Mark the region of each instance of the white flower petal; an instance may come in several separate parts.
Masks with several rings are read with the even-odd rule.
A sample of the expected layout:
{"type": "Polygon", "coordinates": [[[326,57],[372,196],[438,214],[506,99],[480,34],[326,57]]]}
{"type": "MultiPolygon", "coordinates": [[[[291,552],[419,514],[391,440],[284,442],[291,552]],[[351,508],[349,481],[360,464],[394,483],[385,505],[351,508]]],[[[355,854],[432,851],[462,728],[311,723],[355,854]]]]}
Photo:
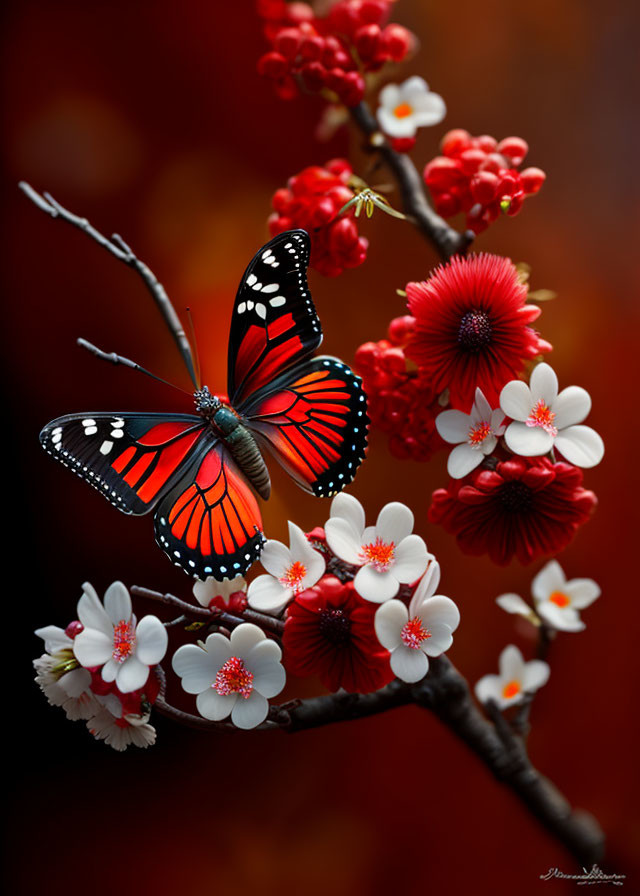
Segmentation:
{"type": "MultiPolygon", "coordinates": [[[[462,479],[478,466],[482,461],[485,455],[484,444],[483,449],[470,447],[472,446],[466,443],[455,446],[449,455],[447,463],[447,470],[449,475],[455,479],[462,479]]],[[[490,446],[488,454],[494,446],[490,446]]]]}
{"type": "Polygon", "coordinates": [[[94,629],[102,632],[109,637],[113,638],[113,626],[93,587],[88,582],[83,585],[83,593],[77,605],[77,613],[79,621],[82,623],[85,629],[94,629]]]}
{"type": "Polygon", "coordinates": [[[115,681],[118,688],[122,693],[130,693],[143,687],[146,683],[148,679],[150,670],[149,666],[140,661],[136,655],[127,658],[120,666],[117,672],[115,681]]]}
{"type": "Polygon", "coordinates": [[[480,388],[476,387],[474,400],[474,404],[472,410],[472,417],[477,423],[485,420],[490,420],[492,416],[496,411],[492,409],[484,394],[480,388]]]}
{"type": "Polygon", "coordinates": [[[555,415],[554,425],[560,430],[572,425],[580,423],[587,417],[591,409],[591,397],[585,389],[575,386],[571,386],[562,390],[553,403],[553,411],[555,415]]]}
{"type": "Polygon", "coordinates": [[[471,420],[470,416],[458,410],[446,410],[439,414],[435,419],[436,428],[441,437],[447,442],[453,444],[466,443],[469,436],[469,430],[471,426],[471,420]]]}
{"type": "Polygon", "coordinates": [[[557,449],[569,463],[584,468],[590,468],[600,463],[603,457],[605,448],[603,441],[599,434],[590,427],[582,425],[573,425],[560,431],[555,441],[557,449]]]}
{"type": "Polygon", "coordinates": [[[213,576],[209,576],[204,580],[197,579],[193,586],[193,594],[200,605],[207,607],[216,594],[217,583],[213,576]]]}
{"type": "Polygon", "coordinates": [[[130,621],[132,613],[132,606],[130,597],[126,588],[122,582],[116,581],[109,586],[104,597],[104,608],[111,622],[115,625],[122,620],[130,621]]]}
{"type": "Polygon", "coordinates": [[[405,117],[399,118],[391,111],[384,107],[379,107],[377,111],[378,122],[382,130],[390,137],[414,137],[417,129],[414,116],[410,115],[405,117]]]}
{"type": "Polygon", "coordinates": [[[279,541],[270,539],[265,544],[260,556],[260,563],[267,572],[278,579],[282,577],[293,561],[288,547],[279,541]]]}
{"type": "Polygon", "coordinates": [[[246,667],[255,674],[266,664],[272,664],[280,661],[282,657],[282,652],[278,644],[273,640],[269,638],[265,639],[256,643],[246,655],[244,659],[246,667]]]}
{"type": "Polygon", "coordinates": [[[408,621],[409,615],[405,605],[401,600],[391,599],[382,604],[377,610],[374,619],[375,632],[380,644],[388,650],[392,651],[402,643],[401,632],[403,627],[408,621]]]}
{"type": "Polygon", "coordinates": [[[330,509],[330,514],[332,518],[338,517],[344,519],[351,524],[356,535],[360,536],[364,530],[365,526],[365,512],[361,503],[353,496],[344,492],[341,492],[333,498],[330,509]]]}
{"type": "Polygon", "coordinates": [[[346,562],[353,565],[361,565],[360,555],[361,541],[357,536],[354,529],[350,522],[339,517],[335,517],[328,520],[325,526],[325,534],[328,546],[335,555],[346,562]]]}
{"type": "Polygon", "coordinates": [[[500,407],[504,414],[516,421],[524,422],[528,417],[533,409],[534,405],[530,389],[525,383],[519,380],[513,380],[506,384],[503,388],[500,394],[500,407]]]}
{"type": "Polygon", "coordinates": [[[391,668],[397,678],[408,683],[416,682],[422,679],[427,673],[429,666],[429,662],[426,655],[422,650],[408,648],[403,644],[391,652],[390,661],[391,668]]]}
{"type": "Polygon", "coordinates": [[[319,552],[312,549],[310,554],[305,561],[306,572],[300,583],[300,587],[304,589],[312,587],[316,584],[325,572],[326,564],[324,557],[319,552]]]}
{"type": "Polygon", "coordinates": [[[533,596],[536,601],[546,601],[552,593],[556,591],[564,592],[566,581],[565,575],[562,568],[557,560],[551,560],[539,571],[533,579],[531,585],[531,591],[533,596]]]}
{"type": "Polygon", "coordinates": [[[200,715],[209,720],[214,721],[221,721],[228,717],[239,698],[237,693],[225,695],[220,695],[214,688],[210,687],[198,694],[196,701],[196,706],[200,715]]]}
{"type": "Polygon", "coordinates": [[[513,593],[506,593],[496,598],[496,604],[506,612],[512,614],[517,614],[528,618],[532,614],[532,609],[523,599],[520,595],[513,593]]]}
{"type": "Polygon", "coordinates": [[[414,522],[414,516],[411,510],[405,505],[399,502],[390,502],[381,509],[376,522],[376,535],[386,543],[394,542],[396,545],[412,533],[414,522]]]}
{"type": "Polygon", "coordinates": [[[415,590],[410,603],[409,612],[411,616],[415,615],[419,606],[426,600],[434,595],[439,585],[441,576],[440,564],[430,554],[429,564],[425,573],[418,584],[415,590]]]}
{"type": "Polygon", "coordinates": [[[428,656],[433,657],[439,656],[450,648],[453,642],[452,632],[450,627],[443,623],[432,623],[429,627],[431,636],[422,643],[421,648],[428,656]]]}
{"type": "Polygon", "coordinates": [[[460,612],[454,601],[447,597],[441,595],[437,595],[424,601],[418,610],[418,614],[427,629],[432,630],[432,626],[444,624],[453,632],[458,628],[460,621],[460,612]]]}
{"type": "Polygon", "coordinates": [[[378,572],[371,566],[365,566],[360,569],[353,580],[354,586],[357,592],[365,599],[375,603],[381,603],[394,597],[397,593],[399,589],[399,583],[392,571],[378,572]]]}
{"type": "Polygon", "coordinates": [[[87,669],[79,667],[72,670],[61,676],[58,683],[65,692],[68,697],[77,699],[89,689],[91,682],[91,675],[87,669]]]}
{"type": "Polygon", "coordinates": [[[578,611],[570,607],[562,608],[551,602],[547,601],[539,604],[537,609],[539,614],[548,625],[560,631],[576,632],[584,630],[586,626],[580,619],[578,611]]]}
{"type": "Polygon", "coordinates": [[[394,556],[394,563],[392,569],[393,574],[400,583],[411,583],[417,581],[426,571],[429,560],[429,555],[424,541],[419,535],[408,535],[397,545],[394,556]]]}
{"type": "Polygon", "coordinates": [[[254,690],[248,699],[238,699],[234,705],[231,712],[231,720],[236,727],[247,730],[255,727],[261,724],[266,718],[268,714],[269,706],[268,702],[264,696],[254,690]]]}
{"type": "Polygon", "coordinates": [[[168,644],[168,637],[167,630],[158,618],[152,615],[146,615],[138,624],[136,628],[136,641],[135,654],[139,660],[149,666],[155,665],[162,660],[166,652],[168,644]]]}
{"type": "Polygon", "coordinates": [[[262,664],[258,672],[254,673],[253,688],[265,698],[272,698],[279,694],[284,688],[286,681],[286,673],[283,665],[279,662],[271,662],[262,664]]]}
{"type": "Polygon", "coordinates": [[[554,436],[540,427],[530,427],[520,422],[513,422],[506,429],[504,438],[509,448],[516,454],[526,457],[540,456],[548,453],[554,445],[554,436]]]}
{"type": "Polygon", "coordinates": [[[484,704],[491,700],[500,702],[502,695],[502,680],[499,675],[489,674],[482,677],[476,684],[474,688],[475,695],[479,701],[484,704]]]}
{"type": "Polygon", "coordinates": [[[382,88],[379,95],[379,101],[382,106],[394,108],[400,102],[400,87],[396,84],[391,83],[382,88]]]}
{"type": "Polygon", "coordinates": [[[522,686],[524,691],[529,692],[535,691],[544,685],[548,680],[550,673],[550,668],[548,664],[541,660],[532,660],[525,664],[522,686]]]}
{"type": "Polygon", "coordinates": [[[244,658],[254,646],[265,639],[265,633],[256,625],[252,623],[242,623],[231,632],[230,641],[231,654],[237,656],[244,658]]]}
{"type": "Polygon", "coordinates": [[[293,597],[293,592],[291,588],[283,586],[277,579],[270,575],[266,574],[259,576],[250,583],[247,595],[248,604],[252,609],[262,612],[277,615],[283,610],[293,597]]]}
{"type": "Polygon", "coordinates": [[[446,115],[446,105],[444,99],[437,93],[432,92],[414,101],[415,112],[413,116],[414,121],[419,127],[432,126],[442,121],[446,115]]]}
{"type": "Polygon", "coordinates": [[[44,640],[45,651],[49,654],[57,653],[62,650],[71,648],[73,643],[72,639],[67,636],[65,630],[57,626],[50,625],[38,629],[33,633],[44,640]]]}
{"type": "Polygon", "coordinates": [[[422,76],[414,75],[405,80],[400,86],[401,98],[403,99],[412,96],[412,97],[429,94],[429,89],[428,84],[422,76]]]}
{"type": "Polygon", "coordinates": [[[514,645],[508,645],[501,653],[499,659],[499,667],[500,675],[504,682],[507,683],[513,680],[520,681],[523,675],[524,663],[523,657],[519,649],[514,645]]]}
{"type": "Polygon", "coordinates": [[[529,385],[534,405],[541,400],[548,406],[554,403],[558,394],[558,381],[555,372],[551,366],[545,362],[540,362],[531,373],[529,385]]]}
{"type": "Polygon", "coordinates": [[[182,679],[181,683],[184,691],[190,694],[198,694],[210,687],[215,679],[218,670],[225,660],[218,664],[208,652],[192,643],[178,647],[172,658],[172,667],[176,674],[182,679]]]}
{"type": "Polygon", "coordinates": [[[581,578],[579,579],[573,579],[566,584],[564,591],[570,598],[572,607],[579,610],[587,607],[593,603],[601,594],[601,589],[595,581],[587,578],[581,578]]]}
{"type": "Polygon", "coordinates": [[[111,626],[111,637],[107,636],[104,632],[91,628],[85,628],[73,641],[73,651],[76,658],[81,665],[88,668],[102,665],[111,658],[113,651],[113,629],[111,626]]]}

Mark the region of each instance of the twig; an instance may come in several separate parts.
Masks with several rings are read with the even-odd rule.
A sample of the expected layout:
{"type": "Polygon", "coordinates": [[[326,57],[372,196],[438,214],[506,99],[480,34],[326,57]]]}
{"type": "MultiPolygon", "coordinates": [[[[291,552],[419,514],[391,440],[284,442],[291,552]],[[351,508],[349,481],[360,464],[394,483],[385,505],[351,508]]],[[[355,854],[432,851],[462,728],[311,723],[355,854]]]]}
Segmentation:
{"type": "Polygon", "coordinates": [[[474,238],[474,234],[469,230],[461,234],[449,226],[431,207],[426,197],[421,177],[408,155],[396,152],[381,133],[376,120],[365,101],[350,110],[353,122],[367,138],[369,150],[377,153],[382,158],[396,178],[402,199],[405,214],[411,217],[418,228],[433,244],[441,257],[445,261],[455,254],[464,254],[474,238]]]}
{"type": "Polygon", "coordinates": [[[139,260],[124,240],[117,234],[113,234],[110,241],[92,226],[87,219],[79,217],[63,207],[48,193],[40,195],[27,182],[19,182],[19,189],[39,208],[51,216],[66,221],[79,229],[118,259],[136,271],[145,284],[171,332],[186,366],[191,379],[197,389],[197,383],[192,352],[188,339],[177,314],[164,288],[146,264],[139,260]]]}
{"type": "Polygon", "coordinates": [[[246,608],[241,615],[235,615],[221,610],[216,607],[208,608],[192,605],[171,594],[158,592],[139,586],[133,585],[130,590],[132,595],[162,603],[173,607],[179,610],[187,617],[198,621],[219,623],[229,627],[234,628],[244,622],[252,622],[280,637],[284,631],[284,622],[268,615],[246,608]]]}

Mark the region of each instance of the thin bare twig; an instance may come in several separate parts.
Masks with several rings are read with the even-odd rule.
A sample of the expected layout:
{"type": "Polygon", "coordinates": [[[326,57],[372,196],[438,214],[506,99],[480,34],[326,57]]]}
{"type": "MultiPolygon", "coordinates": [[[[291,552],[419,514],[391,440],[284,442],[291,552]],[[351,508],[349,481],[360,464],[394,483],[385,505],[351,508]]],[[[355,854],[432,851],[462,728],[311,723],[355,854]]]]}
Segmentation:
{"type": "Polygon", "coordinates": [[[19,182],[19,189],[39,208],[53,218],[60,218],[79,229],[116,258],[135,270],[141,277],[168,326],[183,359],[192,382],[197,387],[195,368],[190,344],[177,314],[164,288],[149,268],[134,253],[124,240],[117,234],[113,234],[110,240],[94,228],[86,218],[79,217],[66,209],[48,193],[40,195],[27,182],[19,182]]]}

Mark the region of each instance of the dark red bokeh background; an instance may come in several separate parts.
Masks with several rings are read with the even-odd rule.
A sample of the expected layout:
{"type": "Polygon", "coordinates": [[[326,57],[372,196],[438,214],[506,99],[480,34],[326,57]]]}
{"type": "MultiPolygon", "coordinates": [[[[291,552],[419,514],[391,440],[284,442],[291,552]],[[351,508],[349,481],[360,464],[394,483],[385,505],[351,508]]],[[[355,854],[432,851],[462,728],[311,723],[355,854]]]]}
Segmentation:
{"type": "MultiPolygon", "coordinates": [[[[16,651],[4,669],[4,694],[18,697],[5,712],[6,737],[17,750],[8,777],[8,893],[16,894],[80,892],[317,894],[570,892],[576,884],[538,880],[551,865],[574,872],[572,861],[437,721],[416,708],[292,737],[271,732],[210,737],[157,720],[158,742],[154,749],[117,755],[47,705],[32,682],[31,660],[40,647],[32,628],[70,620],[84,579],[102,589],[115,578],[188,596],[190,583],[154,546],[151,519],[127,519],[39,450],[37,432],[52,417],[78,410],[187,410],[189,399],[126,370],[105,367],[74,346],[78,335],[124,354],[188,389],[188,380],[169,336],[137,277],[77,232],[37,211],[15,188],[22,177],[109,232],[119,231],[161,278],[179,310],[192,306],[207,383],[224,390],[228,324],[235,287],[248,259],[265,240],[270,197],[292,172],[359,148],[344,135],[323,147],[312,138],[319,108],[313,101],[281,104],[254,72],[263,45],[251,2],[22,2],[7,5],[3,53],[6,188],[3,207],[5,442],[9,485],[21,485],[3,516],[12,523],[4,542],[4,568],[20,574],[3,598],[15,613],[7,638],[16,651]]],[[[635,255],[637,112],[629,97],[637,38],[624,0],[601,4],[566,0],[398,3],[396,18],[421,36],[421,52],[397,77],[419,72],[447,99],[446,123],[423,133],[414,154],[420,164],[434,155],[447,127],[528,139],[531,163],[547,171],[548,182],[517,218],[500,220],[476,245],[531,264],[533,287],[557,290],[558,300],[545,306],[539,327],[556,348],[551,359],[564,385],[577,381],[594,396],[591,420],[608,445],[604,463],[584,477],[601,499],[597,514],[560,558],[569,576],[595,577],[604,595],[586,614],[587,632],[559,637],[551,649],[552,678],[534,703],[531,756],[574,803],[596,814],[609,837],[604,869],[627,874],[633,891],[640,831],[637,808],[638,597],[637,592],[637,265],[635,255]]],[[[461,556],[450,536],[425,522],[430,493],[446,480],[444,454],[425,465],[392,460],[383,437],[373,434],[370,454],[352,489],[373,517],[384,502],[396,499],[412,505],[422,534],[443,565],[442,590],[461,606],[463,621],[450,656],[471,681],[496,668],[498,652],[511,640],[531,652],[529,633],[495,607],[494,597],[505,590],[526,594],[539,565],[497,569],[486,560],[461,556]]],[[[404,311],[395,289],[427,275],[437,258],[409,225],[379,215],[362,226],[372,242],[367,264],[334,280],[310,276],[328,351],[351,361],[358,343],[382,337],[389,319],[404,311]]],[[[307,528],[325,522],[329,503],[308,498],[275,471],[275,495],[263,511],[268,536],[284,537],[287,517],[307,528]]]]}

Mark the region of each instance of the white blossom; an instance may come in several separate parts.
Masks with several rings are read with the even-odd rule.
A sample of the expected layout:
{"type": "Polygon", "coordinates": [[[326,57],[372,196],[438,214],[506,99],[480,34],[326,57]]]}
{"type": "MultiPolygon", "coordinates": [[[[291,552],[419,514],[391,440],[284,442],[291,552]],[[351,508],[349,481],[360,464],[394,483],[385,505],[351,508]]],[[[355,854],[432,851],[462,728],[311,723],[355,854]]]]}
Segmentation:
{"type": "Polygon", "coordinates": [[[325,571],[325,561],[323,556],[312,548],[303,531],[294,523],[288,522],[290,547],[276,540],[267,540],[260,556],[260,562],[268,574],[259,576],[250,583],[247,595],[249,606],[255,610],[275,615],[280,613],[298,593],[316,584],[325,571]]]}
{"type": "Polygon", "coordinates": [[[509,645],[500,653],[499,664],[499,674],[488,674],[481,678],[475,685],[475,693],[479,701],[483,704],[493,699],[500,709],[504,709],[514,704],[521,702],[525,695],[536,691],[548,681],[550,669],[547,663],[541,660],[533,660],[525,662],[519,649],[514,645],[509,645]]]}
{"type": "Polygon", "coordinates": [[[401,84],[388,84],[380,91],[377,118],[381,128],[389,137],[398,138],[414,137],[420,127],[435,125],[442,121],[446,114],[446,106],[441,96],[431,91],[423,78],[414,75],[401,84]]]}
{"type": "Polygon", "coordinates": [[[447,466],[450,477],[457,479],[463,478],[480,464],[485,456],[491,454],[497,443],[497,439],[505,432],[504,413],[500,408],[492,409],[480,388],[476,388],[475,398],[470,414],[466,414],[459,410],[445,410],[436,417],[436,427],[441,437],[446,441],[457,446],[449,454],[447,466]]]}

